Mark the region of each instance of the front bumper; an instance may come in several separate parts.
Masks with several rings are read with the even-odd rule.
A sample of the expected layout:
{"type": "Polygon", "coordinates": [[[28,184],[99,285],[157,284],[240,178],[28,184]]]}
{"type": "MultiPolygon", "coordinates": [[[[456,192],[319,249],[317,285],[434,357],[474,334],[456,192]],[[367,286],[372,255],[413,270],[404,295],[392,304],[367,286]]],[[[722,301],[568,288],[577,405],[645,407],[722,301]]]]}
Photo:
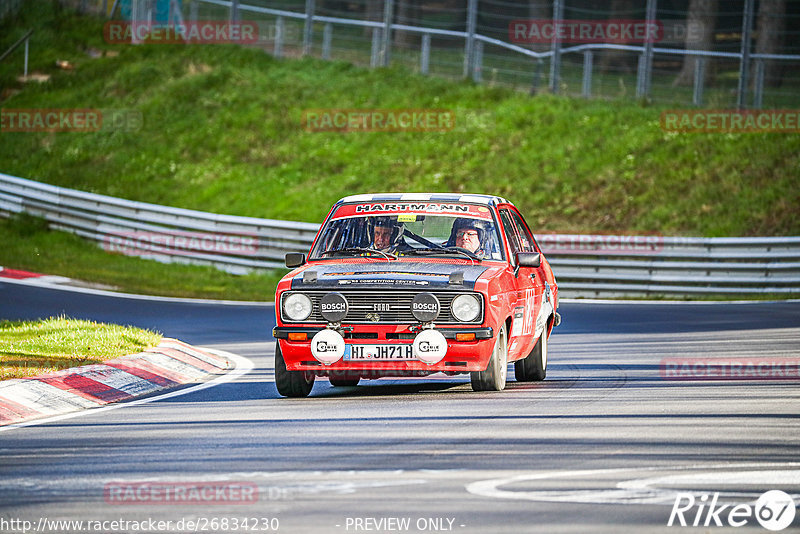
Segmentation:
{"type": "MultiPolygon", "coordinates": [[[[447,327],[435,328],[446,338],[448,347],[446,355],[440,362],[430,365],[418,360],[380,361],[350,361],[340,360],[330,365],[324,365],[314,358],[311,351],[311,338],[318,332],[326,328],[323,326],[278,326],[273,329],[273,336],[278,340],[287,369],[291,371],[305,370],[324,375],[330,371],[343,372],[355,372],[364,376],[406,376],[423,375],[438,372],[456,373],[485,370],[494,347],[493,332],[492,327],[447,327]],[[289,341],[289,333],[306,334],[306,341],[289,341]],[[474,334],[474,341],[460,341],[456,338],[458,334],[474,334]]],[[[385,344],[389,345],[412,344],[415,334],[406,327],[371,329],[360,325],[353,327],[346,327],[343,336],[347,344],[385,344]]]]}

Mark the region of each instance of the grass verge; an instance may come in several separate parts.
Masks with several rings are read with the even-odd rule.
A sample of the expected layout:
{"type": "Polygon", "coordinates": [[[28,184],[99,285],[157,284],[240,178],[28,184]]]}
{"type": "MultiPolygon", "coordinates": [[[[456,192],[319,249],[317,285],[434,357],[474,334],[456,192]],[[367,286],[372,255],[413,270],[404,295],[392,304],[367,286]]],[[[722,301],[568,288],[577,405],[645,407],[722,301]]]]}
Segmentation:
{"type": "Polygon", "coordinates": [[[98,363],[128,354],[140,352],[159,343],[162,336],[157,333],[136,328],[71,319],[64,317],[53,317],[39,321],[0,321],[0,380],[38,375],[76,366],[98,363]]]}

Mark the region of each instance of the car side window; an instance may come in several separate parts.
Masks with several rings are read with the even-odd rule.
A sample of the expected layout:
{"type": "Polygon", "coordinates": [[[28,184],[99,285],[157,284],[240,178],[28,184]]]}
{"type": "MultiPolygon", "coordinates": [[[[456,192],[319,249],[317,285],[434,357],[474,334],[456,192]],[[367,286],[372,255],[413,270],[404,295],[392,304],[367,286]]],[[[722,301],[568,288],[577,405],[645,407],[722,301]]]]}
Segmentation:
{"type": "Polygon", "coordinates": [[[503,228],[511,250],[510,260],[513,265],[515,262],[514,257],[516,252],[522,251],[521,244],[517,235],[514,229],[514,223],[511,217],[509,210],[503,208],[500,213],[503,228]]]}
{"type": "Polygon", "coordinates": [[[533,238],[521,218],[519,214],[515,212],[511,212],[511,215],[514,222],[514,226],[517,233],[518,234],[523,252],[536,252],[533,238]]]}

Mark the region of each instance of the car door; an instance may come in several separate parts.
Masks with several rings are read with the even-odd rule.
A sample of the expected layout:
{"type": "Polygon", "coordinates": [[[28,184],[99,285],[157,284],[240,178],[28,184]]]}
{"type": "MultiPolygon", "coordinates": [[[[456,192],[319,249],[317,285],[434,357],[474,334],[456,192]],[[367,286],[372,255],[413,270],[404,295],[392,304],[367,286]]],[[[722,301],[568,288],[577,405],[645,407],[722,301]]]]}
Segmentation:
{"type": "MultiPolygon", "coordinates": [[[[537,339],[546,328],[548,318],[554,310],[554,287],[549,286],[552,279],[552,272],[548,278],[548,269],[544,258],[542,258],[540,266],[532,269],[530,275],[534,282],[536,298],[536,313],[533,328],[533,339],[537,339]]],[[[524,251],[529,252],[541,252],[528,226],[518,211],[512,209],[511,214],[517,233],[520,237],[524,251]]]]}
{"type": "Polygon", "coordinates": [[[517,221],[518,217],[515,211],[509,208],[500,208],[500,216],[504,232],[510,248],[509,260],[515,273],[514,280],[516,287],[516,299],[512,307],[512,323],[509,335],[509,360],[515,360],[526,356],[532,348],[535,339],[537,314],[541,306],[543,288],[537,268],[526,267],[518,265],[516,258],[516,252],[534,252],[533,241],[521,229],[517,221]]]}

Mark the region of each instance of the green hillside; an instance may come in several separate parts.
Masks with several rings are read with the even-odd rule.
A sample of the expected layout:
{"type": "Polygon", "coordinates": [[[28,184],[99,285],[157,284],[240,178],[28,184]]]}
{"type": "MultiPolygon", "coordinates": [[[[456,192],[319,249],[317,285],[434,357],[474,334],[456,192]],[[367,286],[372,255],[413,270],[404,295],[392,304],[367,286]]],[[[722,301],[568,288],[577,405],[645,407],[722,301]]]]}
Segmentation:
{"type": "Polygon", "coordinates": [[[800,134],[675,134],[659,129],[660,109],[624,102],[589,101],[523,93],[414,75],[400,68],[366,70],[342,63],[316,60],[275,60],[263,51],[228,45],[109,45],[103,42],[102,21],[64,12],[57,17],[51,3],[34,3],[24,15],[0,28],[0,49],[31,27],[37,28],[31,47],[32,70],[51,75],[49,82],[20,84],[12,77],[20,59],[0,65],[4,109],[47,108],[85,108],[138,111],[143,121],[134,131],[0,133],[0,171],[68,187],[144,201],[238,215],[319,222],[335,199],[351,193],[386,191],[457,191],[500,194],[520,205],[537,232],[637,232],[713,236],[800,234],[800,134]],[[303,111],[318,108],[379,109],[447,109],[456,115],[456,129],[442,132],[308,132],[303,126],[303,111]],[[73,70],[57,69],[56,59],[70,60],[73,70]]]}

